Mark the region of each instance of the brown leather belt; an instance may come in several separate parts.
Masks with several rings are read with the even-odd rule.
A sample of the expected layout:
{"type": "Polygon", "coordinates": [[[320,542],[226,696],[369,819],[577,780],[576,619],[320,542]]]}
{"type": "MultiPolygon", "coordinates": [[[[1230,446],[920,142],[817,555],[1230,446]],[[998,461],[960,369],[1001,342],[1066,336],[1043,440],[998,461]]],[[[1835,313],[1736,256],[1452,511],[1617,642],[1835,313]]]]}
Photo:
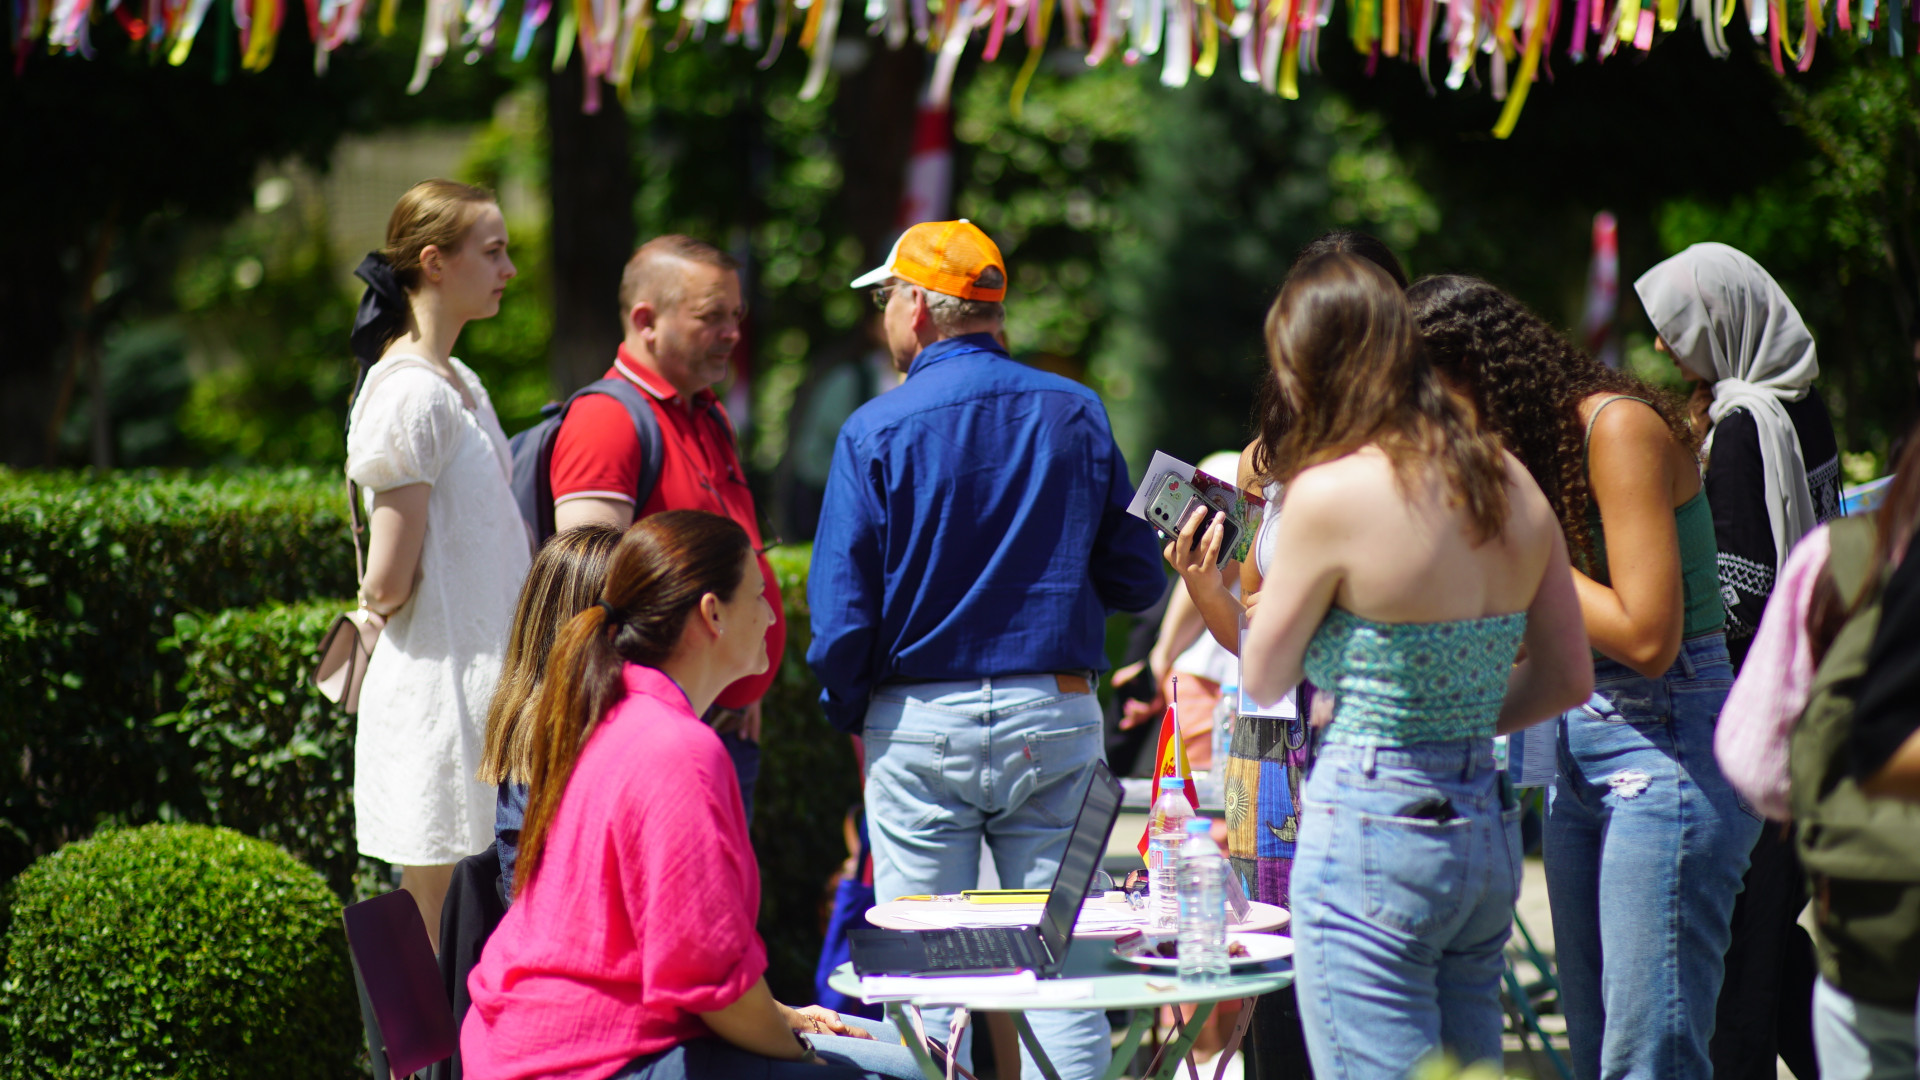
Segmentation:
{"type": "Polygon", "coordinates": [[[1092,692],[1090,681],[1084,673],[1054,673],[1057,688],[1060,693],[1088,694],[1092,692]]]}

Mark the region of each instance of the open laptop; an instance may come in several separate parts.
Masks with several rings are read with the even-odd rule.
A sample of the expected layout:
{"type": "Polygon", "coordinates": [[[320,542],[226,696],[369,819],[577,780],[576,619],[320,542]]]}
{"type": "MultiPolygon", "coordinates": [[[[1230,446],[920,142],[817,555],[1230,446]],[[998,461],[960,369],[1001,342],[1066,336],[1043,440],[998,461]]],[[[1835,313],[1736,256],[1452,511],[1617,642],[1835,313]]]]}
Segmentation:
{"type": "Polygon", "coordinates": [[[1104,762],[1097,762],[1038,925],[966,928],[947,930],[909,931],[863,927],[850,930],[850,952],[856,974],[904,975],[989,973],[1032,969],[1044,978],[1056,976],[1063,966],[1078,915],[1091,887],[1122,805],[1122,788],[1104,762]]]}

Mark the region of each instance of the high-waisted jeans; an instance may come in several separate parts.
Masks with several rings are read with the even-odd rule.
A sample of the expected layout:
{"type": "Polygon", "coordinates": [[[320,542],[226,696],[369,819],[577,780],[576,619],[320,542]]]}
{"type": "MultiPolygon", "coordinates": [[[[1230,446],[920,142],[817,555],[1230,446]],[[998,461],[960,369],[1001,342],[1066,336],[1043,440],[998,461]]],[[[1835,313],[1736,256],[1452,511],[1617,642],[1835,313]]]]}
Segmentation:
{"type": "Polygon", "coordinates": [[[1709,1047],[1723,974],[1731,914],[1761,821],[1739,798],[1720,772],[1713,750],[1714,725],[1733,678],[1723,637],[1718,632],[1686,640],[1670,670],[1651,680],[1612,660],[1595,660],[1595,692],[1588,703],[1563,715],[1558,736],[1558,772],[1548,803],[1545,857],[1562,999],[1577,1080],[1706,1080],[1711,1074],[1709,1047]]]}
{"type": "Polygon", "coordinates": [[[1402,1080],[1420,1059],[1443,1047],[1465,1061],[1502,1060],[1499,984],[1520,878],[1519,813],[1493,764],[1490,738],[1379,748],[1323,745],[1306,787],[1291,891],[1299,1009],[1315,1076],[1321,1080],[1402,1080]]]}

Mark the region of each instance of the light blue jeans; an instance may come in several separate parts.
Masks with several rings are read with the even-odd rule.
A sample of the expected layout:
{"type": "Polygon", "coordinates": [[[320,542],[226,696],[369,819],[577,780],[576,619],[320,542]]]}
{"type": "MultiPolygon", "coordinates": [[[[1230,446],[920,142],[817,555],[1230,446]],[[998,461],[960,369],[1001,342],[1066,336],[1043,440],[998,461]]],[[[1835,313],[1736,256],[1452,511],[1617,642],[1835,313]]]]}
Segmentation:
{"type": "MultiPolygon", "coordinates": [[[[902,895],[955,892],[976,887],[983,840],[1004,888],[1046,888],[1052,884],[1095,763],[1103,754],[1102,716],[1092,693],[1063,693],[1052,675],[884,685],[876,691],[864,721],[867,768],[865,795],[874,863],[876,900],[886,902],[902,895]]],[[[1102,1012],[1036,1010],[1028,1015],[1036,1036],[1063,1080],[1087,1080],[1102,1075],[1110,1058],[1110,1028],[1102,1012]]],[[[925,1010],[929,1034],[944,1039],[949,1011],[925,1010]]],[[[1023,1077],[1042,1075],[1022,1046],[1023,1077]]],[[[970,1068],[970,1030],[958,1056],[970,1068]]]]}
{"type": "Polygon", "coordinates": [[[1816,981],[1814,997],[1814,1038],[1821,1080],[1913,1080],[1920,1072],[1920,1049],[1916,1043],[1916,1012],[1852,998],[1823,978],[1816,981]]]}
{"type": "Polygon", "coordinates": [[[1402,1080],[1419,1060],[1443,1046],[1464,1061],[1502,1060],[1500,982],[1520,879],[1519,809],[1507,806],[1488,737],[1390,748],[1364,748],[1330,743],[1322,746],[1305,790],[1291,894],[1299,1009],[1315,1077],[1321,1080],[1402,1080]]]}
{"type": "Polygon", "coordinates": [[[1741,802],[1718,768],[1713,749],[1714,723],[1733,680],[1723,637],[1718,632],[1687,639],[1671,669],[1651,680],[1612,660],[1595,661],[1596,691],[1587,704],[1565,714],[1558,737],[1558,777],[1549,797],[1544,854],[1562,992],[1576,1080],[1706,1080],[1711,1074],[1709,1052],[1732,912],[1761,820],[1741,802]]]}
{"type": "Polygon", "coordinates": [[[891,1024],[843,1014],[843,1021],[870,1034],[873,1040],[831,1035],[809,1036],[824,1066],[772,1059],[735,1046],[717,1037],[698,1038],[628,1063],[612,1080],[922,1080],[924,1073],[891,1024]]]}

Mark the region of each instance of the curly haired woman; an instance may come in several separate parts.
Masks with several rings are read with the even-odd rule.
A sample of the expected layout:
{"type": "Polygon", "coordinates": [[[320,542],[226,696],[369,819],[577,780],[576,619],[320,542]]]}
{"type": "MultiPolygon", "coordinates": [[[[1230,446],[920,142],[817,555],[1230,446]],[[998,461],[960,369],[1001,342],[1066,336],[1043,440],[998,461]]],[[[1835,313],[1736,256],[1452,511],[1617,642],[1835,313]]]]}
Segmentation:
{"type": "Polygon", "coordinates": [[[1709,1048],[1734,902],[1760,822],[1723,778],[1713,752],[1713,725],[1732,681],[1717,577],[1715,537],[1690,429],[1678,405],[1578,351],[1514,298],[1475,278],[1448,276],[1418,281],[1408,293],[1431,359],[1528,468],[1548,496],[1574,557],[1574,579],[1594,656],[1595,693],[1588,703],[1565,714],[1557,736],[1558,777],[1549,797],[1546,862],[1562,991],[1576,1075],[1580,1078],[1710,1076],[1709,1048]]]}

